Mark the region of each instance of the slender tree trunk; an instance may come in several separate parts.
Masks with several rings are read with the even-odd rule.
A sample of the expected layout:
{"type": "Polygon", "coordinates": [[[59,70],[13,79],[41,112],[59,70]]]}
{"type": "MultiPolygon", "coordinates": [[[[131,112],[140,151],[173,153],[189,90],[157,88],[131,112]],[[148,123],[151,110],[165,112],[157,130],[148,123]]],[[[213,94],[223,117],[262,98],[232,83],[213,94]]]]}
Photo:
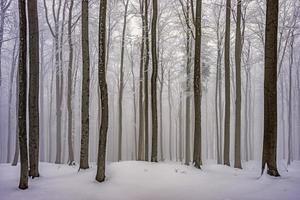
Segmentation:
{"type": "Polygon", "coordinates": [[[266,164],[268,168],[267,173],[272,176],[280,176],[277,169],[277,130],[277,43],[278,21],[278,0],[267,0],[266,24],[265,39],[265,71],[264,94],[264,139],[263,146],[262,169],[262,173],[264,170],[266,164]]]}
{"type": "Polygon", "coordinates": [[[152,120],[152,149],[151,160],[152,162],[156,162],[158,161],[157,156],[157,135],[158,130],[157,113],[157,70],[158,66],[157,55],[157,43],[156,45],[157,37],[157,15],[158,9],[157,0],[153,0],[152,3],[153,8],[152,21],[151,42],[152,62],[152,69],[151,86],[151,90],[152,120]]]}
{"type": "Polygon", "coordinates": [[[179,146],[178,144],[179,152],[179,161],[182,162],[183,158],[183,133],[182,120],[183,122],[182,114],[183,116],[182,112],[183,102],[182,104],[183,98],[182,91],[180,91],[180,95],[179,110],[179,119],[178,117],[179,121],[179,146]]]}
{"type": "MultiPolygon", "coordinates": [[[[164,161],[164,157],[163,144],[163,108],[162,104],[163,98],[163,93],[164,79],[164,75],[163,62],[161,61],[161,71],[160,88],[159,99],[160,99],[159,103],[160,109],[159,108],[160,112],[160,142],[160,147],[161,161],[164,161]]],[[[163,56],[161,56],[161,60],[163,59],[163,56]]]]}
{"type": "MultiPolygon", "coordinates": [[[[69,57],[68,76],[68,94],[67,98],[68,118],[68,161],[69,165],[73,165],[74,163],[74,152],[73,148],[72,121],[73,116],[72,103],[72,79],[73,59],[73,51],[72,32],[72,21],[74,0],[70,0],[69,10],[68,23],[68,35],[69,53],[69,57]]],[[[87,59],[86,58],[85,56],[83,60],[87,59]]]]}
{"type": "Polygon", "coordinates": [[[294,53],[294,32],[293,32],[291,38],[290,45],[290,49],[289,68],[289,97],[288,116],[289,129],[288,134],[288,160],[287,164],[290,165],[293,160],[293,150],[292,146],[293,140],[293,131],[292,106],[292,90],[293,86],[292,84],[293,80],[292,75],[293,71],[294,53]]]}
{"type": "Polygon", "coordinates": [[[143,10],[144,8],[142,2],[144,1],[141,1],[140,4],[140,11],[142,18],[142,36],[140,52],[140,65],[139,84],[139,128],[138,155],[138,160],[143,160],[144,158],[144,121],[143,96],[144,98],[143,91],[143,77],[144,73],[143,69],[144,65],[144,54],[145,48],[144,50],[145,44],[145,34],[144,15],[143,10]]]}
{"type": "Polygon", "coordinates": [[[235,160],[234,167],[237,168],[242,168],[241,163],[241,55],[242,51],[241,36],[241,0],[237,0],[237,18],[236,27],[237,25],[236,32],[235,53],[236,74],[236,107],[235,112],[236,110],[235,123],[235,160]]]}
{"type": "Polygon", "coordinates": [[[172,136],[173,138],[172,133],[172,113],[171,96],[171,79],[170,68],[168,71],[168,99],[169,115],[169,153],[170,161],[172,161],[172,136]]]}
{"type": "Polygon", "coordinates": [[[81,122],[82,126],[81,139],[80,164],[80,169],[88,169],[89,167],[89,112],[89,98],[90,76],[90,68],[89,45],[89,10],[88,5],[89,1],[87,0],[83,0],[82,3],[82,57],[86,59],[82,60],[83,64],[83,68],[82,91],[82,105],[81,109],[82,117],[81,122]]]}
{"type": "Polygon", "coordinates": [[[191,160],[190,155],[191,148],[190,145],[190,110],[191,104],[190,106],[191,86],[191,80],[190,82],[191,76],[191,49],[191,31],[189,27],[190,27],[190,4],[188,0],[187,2],[186,7],[186,22],[188,30],[187,29],[186,38],[186,77],[187,75],[186,84],[186,118],[185,122],[186,120],[185,147],[185,164],[188,166],[191,160]]]}
{"type": "Polygon", "coordinates": [[[195,167],[200,169],[202,164],[202,158],[201,153],[202,153],[201,149],[202,145],[201,132],[201,28],[202,6],[202,0],[197,0],[196,7],[196,20],[195,27],[196,31],[195,36],[196,34],[195,45],[194,67],[194,94],[195,112],[195,116],[194,142],[194,146],[193,163],[195,167]]]}
{"type": "Polygon", "coordinates": [[[26,0],[19,0],[19,39],[20,37],[19,46],[19,73],[18,71],[19,77],[19,99],[18,126],[19,134],[20,154],[21,166],[19,188],[22,189],[28,189],[28,153],[27,144],[26,121],[26,105],[27,97],[26,93],[27,83],[27,66],[26,68],[27,60],[27,31],[26,8],[26,0]]]}
{"type": "Polygon", "coordinates": [[[108,127],[108,96],[106,78],[106,68],[105,70],[106,62],[106,20],[107,4],[107,0],[101,0],[100,3],[99,29],[99,83],[101,98],[101,123],[100,127],[99,140],[97,165],[97,169],[96,180],[102,183],[105,179],[105,172],[106,150],[107,133],[108,127]]]}
{"type": "Polygon", "coordinates": [[[148,110],[149,105],[148,100],[149,93],[148,86],[148,76],[149,56],[149,39],[148,20],[148,6],[149,0],[145,0],[144,5],[144,19],[145,39],[145,52],[144,68],[144,96],[145,100],[144,105],[145,129],[145,160],[148,161],[149,159],[149,133],[149,121],[148,119],[149,115],[148,110]]]}
{"type": "Polygon", "coordinates": [[[12,61],[10,75],[9,93],[9,102],[8,119],[8,133],[7,158],[7,163],[9,163],[11,159],[11,139],[12,133],[11,114],[12,106],[13,88],[14,78],[16,69],[17,65],[16,67],[17,55],[16,57],[17,49],[17,41],[15,41],[14,44],[12,56],[12,61]]]}
{"type": "Polygon", "coordinates": [[[231,4],[231,0],[226,0],[226,18],[225,39],[225,112],[224,133],[224,164],[230,166],[230,28],[231,4]]]}
{"type": "Polygon", "coordinates": [[[130,57],[131,63],[131,68],[132,82],[133,104],[134,114],[133,118],[134,122],[134,158],[132,159],[137,159],[138,153],[137,148],[138,144],[137,129],[137,114],[136,97],[136,84],[134,70],[134,60],[133,49],[131,49],[130,57]]]}
{"type": "Polygon", "coordinates": [[[119,113],[118,118],[118,161],[121,161],[122,159],[122,123],[123,125],[122,119],[122,115],[123,109],[122,104],[123,98],[124,80],[124,59],[125,41],[126,32],[127,22],[127,13],[129,0],[126,0],[125,7],[123,22],[122,40],[121,45],[121,54],[120,73],[119,88],[118,105],[118,109],[119,113]]]}
{"type": "Polygon", "coordinates": [[[32,178],[39,177],[38,162],[39,164],[39,28],[38,21],[37,4],[37,0],[27,1],[28,16],[29,30],[29,58],[30,78],[29,83],[30,81],[29,94],[29,161],[30,167],[29,174],[32,178]]]}

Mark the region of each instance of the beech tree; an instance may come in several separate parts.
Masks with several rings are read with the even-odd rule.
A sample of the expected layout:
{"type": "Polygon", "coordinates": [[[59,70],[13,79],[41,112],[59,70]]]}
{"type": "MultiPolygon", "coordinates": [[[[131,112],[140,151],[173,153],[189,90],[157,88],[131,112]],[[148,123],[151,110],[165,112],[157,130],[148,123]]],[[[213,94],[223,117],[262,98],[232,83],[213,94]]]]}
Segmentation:
{"type": "Polygon", "coordinates": [[[265,65],[264,88],[264,132],[263,145],[262,168],[262,173],[264,170],[267,166],[267,173],[272,176],[280,176],[277,169],[277,105],[277,44],[278,22],[278,0],[267,0],[266,22],[265,35],[265,65]]]}
{"type": "Polygon", "coordinates": [[[28,189],[28,160],[27,143],[26,120],[26,105],[27,97],[26,93],[27,87],[27,66],[26,68],[27,60],[27,31],[26,8],[26,0],[18,0],[19,6],[19,62],[18,66],[19,82],[18,80],[19,88],[19,102],[18,123],[20,151],[20,156],[21,170],[19,186],[20,189],[28,189]]]}

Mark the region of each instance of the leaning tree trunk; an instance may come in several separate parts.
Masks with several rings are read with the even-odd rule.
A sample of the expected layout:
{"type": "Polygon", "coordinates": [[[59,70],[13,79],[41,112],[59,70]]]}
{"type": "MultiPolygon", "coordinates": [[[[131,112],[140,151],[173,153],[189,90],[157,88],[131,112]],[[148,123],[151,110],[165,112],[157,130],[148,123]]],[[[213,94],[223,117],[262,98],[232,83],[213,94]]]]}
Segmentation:
{"type": "MultiPolygon", "coordinates": [[[[68,118],[68,161],[69,165],[73,165],[74,163],[74,154],[73,145],[72,126],[73,111],[72,108],[72,79],[73,59],[73,51],[72,32],[72,14],[74,2],[73,0],[70,0],[69,14],[68,19],[68,35],[69,53],[69,57],[68,76],[68,94],[67,98],[68,118]]],[[[84,60],[87,58],[85,57],[83,58],[86,58],[82,60],[84,60]]]]}
{"type": "Polygon", "coordinates": [[[125,41],[126,32],[127,20],[127,13],[129,0],[126,0],[125,7],[124,15],[123,28],[122,35],[121,50],[121,54],[120,73],[119,87],[118,106],[118,149],[118,161],[121,161],[122,159],[122,126],[123,122],[122,118],[123,108],[122,104],[123,98],[124,80],[124,59],[125,41]]]}
{"type": "Polygon", "coordinates": [[[201,18],[202,0],[197,0],[196,7],[196,22],[195,27],[196,31],[195,46],[194,67],[194,94],[195,114],[195,118],[194,141],[194,148],[193,163],[195,167],[200,169],[202,164],[201,151],[201,18]]]}
{"type": "Polygon", "coordinates": [[[241,55],[242,51],[241,40],[241,27],[240,29],[241,23],[241,0],[237,0],[237,10],[236,35],[235,50],[235,54],[236,74],[236,103],[235,130],[235,160],[234,167],[237,168],[242,168],[241,163],[241,55]]]}
{"type": "Polygon", "coordinates": [[[30,73],[29,84],[30,82],[29,91],[29,161],[30,167],[29,174],[32,178],[40,176],[39,175],[38,165],[39,161],[39,28],[38,21],[37,4],[37,0],[31,0],[27,2],[28,15],[29,29],[29,63],[30,73]]]}
{"type": "Polygon", "coordinates": [[[151,93],[152,123],[152,149],[151,160],[152,162],[156,162],[158,161],[157,156],[157,139],[158,131],[157,110],[157,70],[158,66],[157,55],[157,43],[156,45],[157,37],[157,29],[156,31],[157,25],[157,13],[158,11],[157,0],[153,0],[152,2],[153,8],[152,20],[151,41],[152,62],[152,67],[151,88],[151,93]]]}
{"type": "Polygon", "coordinates": [[[90,68],[89,45],[89,23],[88,14],[89,16],[88,0],[84,0],[83,2],[82,0],[82,57],[86,59],[82,60],[83,64],[83,68],[82,91],[82,105],[81,109],[82,117],[81,122],[82,126],[81,139],[80,164],[80,169],[85,169],[89,168],[89,162],[88,164],[89,156],[89,95],[90,77],[89,79],[90,73],[90,68]]]}
{"type": "Polygon", "coordinates": [[[19,0],[19,37],[20,41],[19,42],[19,73],[18,71],[19,79],[19,103],[18,122],[19,138],[20,150],[21,170],[19,186],[20,189],[28,189],[28,161],[27,144],[26,121],[26,105],[27,97],[26,93],[27,87],[27,70],[26,66],[27,62],[27,31],[26,8],[26,0],[19,0]]]}
{"type": "Polygon", "coordinates": [[[265,35],[265,66],[264,99],[264,139],[263,146],[262,169],[263,174],[266,164],[268,168],[267,173],[272,176],[280,176],[277,169],[277,105],[277,43],[278,21],[278,0],[267,0],[266,24],[265,35]]]}
{"type": "Polygon", "coordinates": [[[102,183],[105,179],[105,172],[106,150],[107,133],[108,127],[108,94],[107,89],[105,63],[106,65],[106,18],[107,4],[107,0],[101,0],[100,3],[99,29],[99,83],[101,98],[101,123],[100,127],[99,140],[97,165],[97,169],[96,180],[102,183]]]}

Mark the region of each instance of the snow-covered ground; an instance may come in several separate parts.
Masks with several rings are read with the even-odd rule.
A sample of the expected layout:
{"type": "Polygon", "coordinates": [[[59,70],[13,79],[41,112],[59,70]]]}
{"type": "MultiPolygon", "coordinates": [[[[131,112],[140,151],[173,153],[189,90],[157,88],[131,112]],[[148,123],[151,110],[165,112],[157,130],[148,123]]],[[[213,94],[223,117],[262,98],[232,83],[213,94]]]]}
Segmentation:
{"type": "Polygon", "coordinates": [[[246,200],[250,199],[273,200],[300,200],[300,162],[294,162],[292,166],[286,171],[281,171],[282,178],[273,178],[266,175],[260,177],[259,169],[259,165],[254,162],[247,163],[244,170],[240,170],[218,165],[210,164],[204,165],[203,170],[200,170],[177,163],[155,163],[128,161],[126,162],[112,163],[107,166],[107,180],[103,183],[95,182],[96,166],[92,166],[89,170],[78,172],[78,166],[71,167],[66,165],[58,165],[46,163],[40,163],[40,169],[41,177],[33,180],[29,180],[29,189],[25,191],[18,190],[19,166],[15,167],[5,164],[0,164],[0,199],[3,200],[107,200],[212,200],[246,200]]]}

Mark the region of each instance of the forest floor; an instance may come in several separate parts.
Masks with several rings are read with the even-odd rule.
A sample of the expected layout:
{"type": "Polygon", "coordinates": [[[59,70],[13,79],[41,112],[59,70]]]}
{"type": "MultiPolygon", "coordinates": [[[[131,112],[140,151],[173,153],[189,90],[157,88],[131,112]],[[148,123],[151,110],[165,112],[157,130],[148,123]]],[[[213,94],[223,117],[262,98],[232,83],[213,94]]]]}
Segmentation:
{"type": "Polygon", "coordinates": [[[88,170],[78,172],[78,166],[59,165],[46,163],[40,163],[40,177],[29,181],[29,189],[25,191],[18,190],[19,167],[13,167],[7,164],[0,164],[0,200],[97,200],[197,200],[201,199],[206,200],[252,200],[256,199],[263,200],[293,200],[300,199],[300,161],[294,163],[289,167],[288,171],[281,171],[281,178],[273,178],[266,175],[260,176],[259,164],[255,162],[249,162],[244,165],[245,169],[241,170],[219,165],[211,164],[206,164],[201,171],[190,166],[186,166],[179,163],[154,163],[130,161],[114,163],[107,164],[107,178],[105,183],[99,183],[95,181],[96,168],[95,164],[88,170]]]}

